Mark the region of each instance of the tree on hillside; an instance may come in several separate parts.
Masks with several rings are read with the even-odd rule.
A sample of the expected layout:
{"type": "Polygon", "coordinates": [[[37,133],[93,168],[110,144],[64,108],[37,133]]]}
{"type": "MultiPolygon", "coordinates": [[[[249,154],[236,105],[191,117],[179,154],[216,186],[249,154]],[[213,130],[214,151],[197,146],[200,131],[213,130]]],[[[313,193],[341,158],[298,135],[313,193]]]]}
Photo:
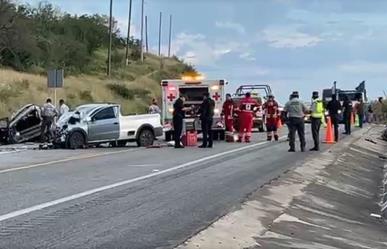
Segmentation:
{"type": "MultiPolygon", "coordinates": [[[[99,15],[85,15],[79,16],[62,13],[50,3],[40,3],[36,8],[29,5],[18,5],[8,0],[0,0],[0,64],[12,67],[18,70],[24,70],[32,67],[41,68],[42,72],[49,68],[58,67],[65,68],[68,73],[87,72],[89,64],[96,51],[100,49],[106,49],[109,41],[108,22],[108,17],[99,15]]],[[[116,25],[113,32],[113,44],[114,48],[120,48],[124,47],[124,41],[119,35],[119,30],[116,25]]]]}
{"type": "Polygon", "coordinates": [[[20,70],[34,63],[30,55],[39,54],[35,41],[32,37],[30,29],[30,24],[26,18],[18,12],[16,6],[9,1],[5,0],[0,0],[0,63],[20,70]],[[28,48],[28,51],[25,49],[28,48]]]}

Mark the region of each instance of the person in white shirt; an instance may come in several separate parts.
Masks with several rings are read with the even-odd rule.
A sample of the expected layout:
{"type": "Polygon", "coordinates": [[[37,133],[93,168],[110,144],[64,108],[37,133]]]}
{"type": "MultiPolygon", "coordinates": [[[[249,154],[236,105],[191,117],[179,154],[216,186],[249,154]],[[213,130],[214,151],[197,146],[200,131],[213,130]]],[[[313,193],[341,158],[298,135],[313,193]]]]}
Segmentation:
{"type": "Polygon", "coordinates": [[[60,99],[59,104],[59,117],[68,112],[69,110],[69,108],[65,103],[63,99],[60,99]]]}
{"type": "Polygon", "coordinates": [[[148,111],[149,114],[160,114],[161,116],[161,111],[159,107],[156,99],[153,99],[148,111]]]}

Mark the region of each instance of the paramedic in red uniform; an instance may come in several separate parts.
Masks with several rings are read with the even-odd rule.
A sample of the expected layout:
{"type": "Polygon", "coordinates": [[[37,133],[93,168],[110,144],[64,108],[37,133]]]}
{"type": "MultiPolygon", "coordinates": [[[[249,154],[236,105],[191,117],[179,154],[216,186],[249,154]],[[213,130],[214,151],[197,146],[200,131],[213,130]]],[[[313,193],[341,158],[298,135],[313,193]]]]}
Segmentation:
{"type": "Polygon", "coordinates": [[[234,124],[233,120],[234,114],[235,105],[233,100],[232,99],[230,94],[227,94],[226,96],[226,100],[223,105],[222,114],[223,118],[224,117],[226,129],[226,134],[232,135],[234,131],[234,124]]]}
{"type": "Polygon", "coordinates": [[[251,98],[251,93],[246,93],[245,98],[242,99],[240,103],[239,112],[239,137],[238,142],[242,142],[244,137],[245,142],[249,143],[251,138],[252,133],[253,121],[254,113],[259,105],[258,105],[257,101],[251,98]]]}
{"type": "Polygon", "coordinates": [[[265,110],[266,121],[267,137],[267,141],[271,141],[273,137],[273,132],[275,141],[278,141],[278,133],[277,133],[279,117],[278,103],[274,100],[274,96],[273,94],[269,94],[268,96],[268,100],[266,102],[263,106],[264,112],[265,110]]]}

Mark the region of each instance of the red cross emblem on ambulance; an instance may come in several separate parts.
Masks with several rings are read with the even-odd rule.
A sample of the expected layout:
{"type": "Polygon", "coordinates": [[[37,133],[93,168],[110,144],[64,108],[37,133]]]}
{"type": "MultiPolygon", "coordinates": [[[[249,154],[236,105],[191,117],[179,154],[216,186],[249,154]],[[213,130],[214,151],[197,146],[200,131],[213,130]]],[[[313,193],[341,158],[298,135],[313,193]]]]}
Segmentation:
{"type": "Polygon", "coordinates": [[[172,102],[176,97],[177,96],[175,96],[171,93],[167,98],[172,102]]]}
{"type": "Polygon", "coordinates": [[[213,94],[213,98],[216,100],[214,101],[217,101],[222,97],[216,92],[214,96],[213,94]]]}

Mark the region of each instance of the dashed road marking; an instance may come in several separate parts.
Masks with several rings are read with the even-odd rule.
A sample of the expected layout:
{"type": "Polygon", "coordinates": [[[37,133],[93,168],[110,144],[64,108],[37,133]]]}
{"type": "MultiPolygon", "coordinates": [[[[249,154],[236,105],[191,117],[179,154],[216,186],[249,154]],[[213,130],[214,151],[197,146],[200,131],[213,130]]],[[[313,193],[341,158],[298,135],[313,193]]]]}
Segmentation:
{"type": "Polygon", "coordinates": [[[127,167],[151,167],[160,166],[160,164],[136,164],[132,165],[127,165],[127,167]]]}
{"type": "Polygon", "coordinates": [[[0,170],[0,174],[3,174],[22,170],[40,167],[45,166],[53,165],[53,164],[69,162],[79,160],[88,159],[102,156],[118,154],[126,152],[135,151],[134,149],[124,149],[126,150],[121,150],[117,151],[100,153],[83,156],[78,157],[74,157],[57,160],[46,162],[29,165],[12,168],[11,168],[0,170]]]}
{"type": "MultiPolygon", "coordinates": [[[[257,143],[223,152],[192,161],[164,170],[163,170],[149,174],[108,185],[86,191],[65,197],[55,200],[37,205],[27,208],[11,212],[0,216],[0,222],[23,215],[27,214],[47,208],[71,201],[77,199],[108,190],[147,179],[181,169],[197,164],[217,158],[238,152],[243,151],[247,149],[251,149],[271,142],[265,142],[257,143]]],[[[280,138],[283,139],[288,136],[284,136],[280,138]]]]}

